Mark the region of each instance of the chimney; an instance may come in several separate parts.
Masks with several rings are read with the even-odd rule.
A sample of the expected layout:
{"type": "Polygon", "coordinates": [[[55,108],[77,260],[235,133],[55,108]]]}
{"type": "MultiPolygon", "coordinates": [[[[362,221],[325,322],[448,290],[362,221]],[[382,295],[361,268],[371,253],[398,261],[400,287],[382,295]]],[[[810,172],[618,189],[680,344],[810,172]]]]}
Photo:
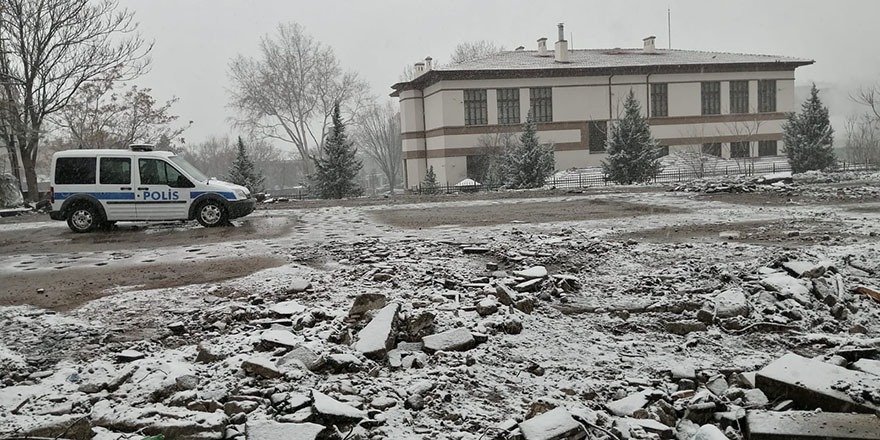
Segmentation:
{"type": "Polygon", "coordinates": [[[423,62],[419,62],[415,63],[413,71],[414,77],[418,77],[425,73],[425,63],[423,62]]]}
{"type": "Polygon", "coordinates": [[[564,39],[564,30],[563,23],[558,23],[558,36],[559,38],[555,45],[555,62],[562,63],[569,63],[568,41],[564,39]]]}
{"type": "Polygon", "coordinates": [[[548,56],[547,45],[546,43],[547,39],[546,37],[542,37],[537,40],[538,46],[538,56],[548,56]]]}
{"type": "Polygon", "coordinates": [[[650,36],[643,39],[644,46],[643,48],[643,52],[647,54],[652,54],[656,53],[655,46],[655,36],[650,36]]]}
{"type": "Polygon", "coordinates": [[[425,70],[426,72],[432,70],[432,57],[429,56],[425,58],[425,70]]]}
{"type": "Polygon", "coordinates": [[[514,50],[517,52],[523,51],[526,48],[523,46],[519,46],[514,50]]]}

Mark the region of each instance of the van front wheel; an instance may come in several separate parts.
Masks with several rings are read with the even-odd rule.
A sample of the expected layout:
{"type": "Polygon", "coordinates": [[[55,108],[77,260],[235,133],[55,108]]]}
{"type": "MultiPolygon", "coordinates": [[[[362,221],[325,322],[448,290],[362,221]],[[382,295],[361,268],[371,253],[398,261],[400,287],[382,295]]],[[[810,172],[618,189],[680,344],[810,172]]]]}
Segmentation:
{"type": "Polygon", "coordinates": [[[83,233],[90,232],[98,228],[101,223],[100,215],[95,207],[90,204],[80,204],[69,210],[67,217],[67,224],[72,231],[78,233],[83,233]]]}
{"type": "Polygon", "coordinates": [[[208,200],[201,203],[198,208],[196,217],[200,224],[205,227],[214,227],[224,225],[228,223],[228,214],[226,208],[222,203],[214,200],[208,200]]]}

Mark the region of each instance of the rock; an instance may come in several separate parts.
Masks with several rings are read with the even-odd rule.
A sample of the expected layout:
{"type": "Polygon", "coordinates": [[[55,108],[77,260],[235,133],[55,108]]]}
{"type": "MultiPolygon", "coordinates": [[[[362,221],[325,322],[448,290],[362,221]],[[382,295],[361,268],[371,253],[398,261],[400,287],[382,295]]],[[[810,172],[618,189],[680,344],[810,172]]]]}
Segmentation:
{"type": "Polygon", "coordinates": [[[394,347],[395,337],[395,330],[397,323],[400,305],[396,303],[392,303],[379,311],[367,325],[358,334],[358,339],[353,348],[367,357],[373,359],[380,360],[385,358],[387,351],[394,347]]]}
{"type": "Polygon", "coordinates": [[[715,395],[720,397],[726,392],[729,386],[725,378],[719,375],[712,378],[706,383],[706,388],[715,395]]]}
{"type": "Polygon", "coordinates": [[[296,335],[289,331],[285,330],[266,330],[261,334],[260,339],[261,344],[268,347],[279,347],[277,346],[292,348],[297,346],[304,342],[303,337],[296,335]]]}
{"type": "Polygon", "coordinates": [[[142,436],[146,436],[162,434],[167,438],[189,438],[193,439],[222,438],[226,422],[226,416],[219,412],[210,413],[191,411],[187,409],[176,407],[171,407],[155,404],[137,408],[121,403],[102,400],[93,405],[90,415],[93,425],[120,432],[137,432],[142,436]]]}
{"type": "Polygon", "coordinates": [[[735,288],[724,291],[716,296],[714,300],[715,310],[715,315],[720,318],[729,318],[737,316],[742,316],[747,317],[749,313],[749,308],[748,301],[743,290],[739,288],[735,288]]]}
{"type": "Polygon", "coordinates": [[[407,317],[405,331],[407,340],[412,341],[419,341],[424,337],[434,332],[434,322],[435,314],[429,311],[425,311],[415,315],[411,315],[407,317]]]}
{"type": "Polygon", "coordinates": [[[131,362],[145,358],[145,354],[138,351],[128,349],[130,350],[124,350],[116,355],[117,362],[122,362],[124,363],[131,362]]]}
{"type": "Polygon", "coordinates": [[[880,410],[880,404],[868,401],[858,396],[856,400],[848,393],[840,389],[841,384],[857,385],[864,389],[873,390],[880,389],[880,376],[851,370],[802,357],[793,353],[789,353],[768,365],[756,374],[756,386],[772,399],[793,399],[804,409],[820,408],[825,411],[840,412],[864,412],[871,413],[880,410]]]}
{"type": "Polygon", "coordinates": [[[278,366],[285,366],[297,362],[310,371],[315,371],[321,368],[324,364],[324,359],[305,346],[299,345],[281,358],[278,362],[278,366]]]}
{"type": "Polygon", "coordinates": [[[260,357],[251,357],[242,362],[241,367],[245,372],[265,378],[277,378],[282,376],[275,363],[268,359],[260,357]]]}
{"type": "Polygon", "coordinates": [[[512,306],[518,298],[517,293],[512,289],[503,283],[500,283],[496,286],[495,295],[503,305],[512,306]]]}
{"type": "Polygon", "coordinates": [[[389,408],[393,407],[397,404],[397,400],[393,398],[385,396],[387,397],[378,397],[374,399],[370,402],[370,406],[377,409],[381,410],[385,410],[389,408]]]}
{"type": "Polygon", "coordinates": [[[755,378],[756,372],[743,372],[741,373],[735,373],[730,376],[731,384],[741,388],[750,389],[755,388],[755,378]]]}
{"type": "Polygon", "coordinates": [[[462,249],[463,253],[466,255],[476,255],[488,253],[490,249],[483,247],[479,247],[474,246],[470,247],[466,247],[462,249]]]}
{"type": "Polygon", "coordinates": [[[326,360],[327,365],[333,373],[340,374],[338,373],[358,371],[362,366],[362,361],[353,355],[345,353],[341,354],[333,354],[327,357],[326,360]]]}
{"type": "Polygon", "coordinates": [[[744,401],[746,405],[752,408],[763,407],[769,404],[769,400],[765,394],[761,390],[757,389],[751,389],[744,391],[743,396],[744,401]]]}
{"type": "Polygon", "coordinates": [[[432,354],[438,351],[465,351],[473,348],[476,344],[474,337],[469,330],[462,328],[458,328],[437,334],[427,336],[423,338],[424,349],[427,353],[432,354]]]}
{"type": "Polygon", "coordinates": [[[281,423],[270,420],[256,420],[254,421],[248,421],[245,426],[245,430],[248,440],[318,440],[326,428],[321,425],[313,423],[281,423]]]}
{"type": "Polygon", "coordinates": [[[231,401],[224,404],[223,408],[224,412],[227,416],[232,416],[236,414],[247,414],[252,412],[256,410],[260,406],[258,402],[252,401],[231,401]]]}
{"type": "Polygon", "coordinates": [[[680,335],[685,335],[694,332],[706,331],[707,327],[706,323],[696,320],[686,320],[682,321],[667,322],[665,325],[665,330],[669,333],[680,335]]]}
{"type": "Polygon", "coordinates": [[[741,234],[737,231],[723,231],[719,233],[719,238],[727,240],[734,239],[739,239],[741,234]]]}
{"type": "Polygon", "coordinates": [[[610,402],[605,405],[609,412],[620,417],[628,417],[632,416],[634,412],[645,407],[649,402],[648,397],[653,390],[649,390],[629,395],[629,396],[610,402]]]}
{"type": "Polygon", "coordinates": [[[178,390],[183,391],[190,390],[194,390],[198,387],[199,383],[199,379],[196,375],[188,374],[186,375],[182,375],[175,378],[175,383],[178,390]]]}
{"type": "Polygon", "coordinates": [[[543,278],[533,278],[518,284],[513,288],[518,292],[529,292],[537,290],[543,282],[543,278]]]}
{"type": "Polygon", "coordinates": [[[728,440],[724,433],[714,425],[707,424],[700,427],[696,432],[692,440],[728,440]]]}
{"type": "Polygon", "coordinates": [[[349,405],[339,401],[316,390],[312,390],[312,408],[318,417],[326,423],[335,424],[340,424],[355,423],[367,417],[366,413],[349,405]]]}
{"type": "Polygon", "coordinates": [[[861,359],[852,364],[853,369],[867,373],[875,375],[880,376],[880,361],[868,359],[861,359]]]}
{"type": "Polygon", "coordinates": [[[801,261],[789,261],[782,264],[783,269],[793,276],[798,278],[803,277],[805,272],[809,272],[814,266],[814,264],[809,262],[801,261]]]}
{"type": "Polygon", "coordinates": [[[356,297],[349,311],[348,316],[354,318],[360,318],[370,311],[380,309],[386,306],[387,299],[385,295],[374,293],[364,293],[366,294],[361,294],[356,297]]]}
{"type": "Polygon", "coordinates": [[[549,411],[522,422],[518,425],[524,440],[578,440],[586,437],[586,432],[581,424],[574,420],[569,412],[565,409],[560,407],[549,411]]]}
{"type": "Polygon", "coordinates": [[[306,311],[307,309],[306,307],[294,300],[290,300],[277,303],[271,306],[270,306],[269,310],[273,313],[280,316],[288,316],[297,315],[306,311]]]}
{"type": "Polygon", "coordinates": [[[56,416],[51,415],[37,416],[33,415],[27,416],[4,414],[0,419],[0,428],[7,428],[6,422],[15,422],[13,426],[18,425],[21,431],[16,434],[9,432],[4,432],[4,439],[8,435],[10,439],[19,438],[42,438],[57,439],[61,438],[82,439],[88,439],[92,437],[92,428],[89,419],[80,414],[72,414],[56,416]]]}
{"type": "Polygon", "coordinates": [[[817,440],[876,440],[880,431],[880,418],[872,414],[859,414],[807,411],[787,411],[783,412],[761,411],[748,411],[746,421],[748,428],[750,440],[774,440],[778,439],[817,440]]]}
{"type": "Polygon", "coordinates": [[[784,273],[777,273],[766,276],[760,280],[760,284],[769,290],[776,291],[781,296],[787,298],[793,298],[801,304],[806,305],[809,301],[809,288],[805,285],[803,281],[794,278],[784,273]]]}
{"type": "Polygon", "coordinates": [[[478,302],[476,309],[477,313],[481,316],[487,316],[493,314],[497,312],[499,303],[495,297],[487,297],[478,302]]]}
{"type": "Polygon", "coordinates": [[[672,365],[671,370],[672,378],[678,380],[683,379],[696,380],[696,373],[695,368],[692,364],[685,362],[679,362],[672,365]]]}
{"type": "Polygon", "coordinates": [[[288,289],[287,293],[300,293],[312,288],[312,284],[308,280],[302,279],[297,278],[292,281],[288,289]]]}
{"type": "Polygon", "coordinates": [[[198,344],[197,349],[198,350],[196,360],[198,362],[205,363],[209,363],[218,361],[223,359],[224,357],[218,348],[211,345],[203,341],[198,344]]]}
{"type": "Polygon", "coordinates": [[[404,408],[416,411],[420,411],[424,409],[425,405],[423,397],[419,394],[414,394],[406,399],[404,404],[404,408]]]}
{"type": "Polygon", "coordinates": [[[662,439],[670,439],[673,435],[673,428],[661,422],[651,419],[626,418],[620,419],[620,421],[630,426],[635,426],[642,429],[647,432],[657,434],[662,439]]]}
{"type": "Polygon", "coordinates": [[[528,279],[545,278],[548,276],[548,270],[543,266],[534,266],[527,269],[519,271],[515,271],[514,274],[515,276],[528,279]]]}
{"type": "Polygon", "coordinates": [[[166,327],[173,333],[178,335],[182,334],[186,332],[186,328],[185,324],[181,321],[178,321],[167,325],[169,326],[166,327]]]}

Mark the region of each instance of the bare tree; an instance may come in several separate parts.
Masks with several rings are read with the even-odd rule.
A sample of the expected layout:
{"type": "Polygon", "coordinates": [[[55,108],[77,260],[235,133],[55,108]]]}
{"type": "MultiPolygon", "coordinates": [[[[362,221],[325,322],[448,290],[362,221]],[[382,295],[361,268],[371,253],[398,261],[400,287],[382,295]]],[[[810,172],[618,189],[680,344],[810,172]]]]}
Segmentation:
{"type": "Polygon", "coordinates": [[[858,103],[868,107],[876,120],[880,121],[880,85],[877,85],[869,87],[861,87],[855,94],[850,96],[851,99],[858,103]]]}
{"type": "Polygon", "coordinates": [[[756,158],[751,155],[751,141],[748,140],[752,138],[759,133],[763,122],[758,118],[756,108],[749,113],[755,115],[754,118],[724,123],[724,133],[719,128],[718,133],[720,135],[730,134],[746,140],[748,146],[744,156],[736,154],[731,143],[730,157],[736,164],[739,172],[746,173],[752,168],[756,158]]]}
{"type": "Polygon", "coordinates": [[[388,181],[390,192],[394,190],[396,183],[400,180],[403,160],[402,155],[402,145],[400,123],[400,115],[392,103],[388,102],[384,105],[374,105],[365,111],[360,121],[359,128],[356,135],[361,149],[370,159],[376,163],[388,181]]]}
{"type": "Polygon", "coordinates": [[[483,184],[494,185],[500,185],[504,183],[506,178],[505,161],[505,153],[512,150],[518,141],[515,134],[521,129],[519,125],[500,125],[479,136],[477,144],[481,154],[471,158],[472,165],[468,171],[468,177],[483,184]]]}
{"type": "Polygon", "coordinates": [[[114,92],[118,76],[114,73],[100,80],[84,84],[63,109],[53,118],[54,122],[66,132],[72,145],[79,148],[124,148],[128,145],[139,142],[148,143],[184,143],[180,136],[189,126],[173,126],[178,117],[170,113],[171,107],[179,100],[175,97],[160,105],[151,94],[151,89],[132,86],[122,94],[114,92]]]}
{"type": "Polygon", "coordinates": [[[500,46],[493,42],[486,40],[478,40],[480,41],[463,42],[458,44],[455,48],[450,58],[450,64],[456,64],[485,57],[494,54],[504,51],[504,47],[500,46]]]}
{"type": "Polygon", "coordinates": [[[46,118],[64,108],[75,93],[86,83],[115,70],[124,78],[132,78],[144,72],[149,64],[148,54],[153,44],[146,44],[139,34],[131,12],[119,8],[116,0],[0,0],[0,52],[4,55],[0,64],[0,74],[3,85],[2,98],[7,103],[2,113],[8,131],[20,156],[26,178],[29,199],[34,200],[38,197],[35,163],[46,118]]]}
{"type": "Polygon", "coordinates": [[[871,163],[873,164],[880,163],[880,121],[869,114],[864,114],[859,116],[851,116],[846,119],[845,124],[846,139],[845,144],[845,148],[848,159],[854,163],[863,164],[871,163]]]}
{"type": "Polygon", "coordinates": [[[320,154],[320,148],[326,138],[334,105],[338,103],[351,115],[357,115],[366,101],[368,86],[353,72],[343,71],[331,48],[312,38],[301,25],[295,23],[279,24],[275,36],[266,35],[261,39],[260,54],[256,58],[239,55],[230,62],[230,78],[232,82],[231,105],[240,112],[238,123],[262,137],[277,139],[294,145],[302,159],[305,175],[311,174],[311,155],[320,154]]]}

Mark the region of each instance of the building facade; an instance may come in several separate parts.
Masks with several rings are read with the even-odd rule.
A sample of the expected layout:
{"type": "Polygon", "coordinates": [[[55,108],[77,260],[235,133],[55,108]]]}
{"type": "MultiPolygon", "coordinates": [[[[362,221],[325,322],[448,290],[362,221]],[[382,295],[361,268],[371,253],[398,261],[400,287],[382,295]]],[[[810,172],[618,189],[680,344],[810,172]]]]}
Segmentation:
{"type": "Polygon", "coordinates": [[[546,38],[538,39],[538,49],[507,51],[455,65],[435,69],[430,58],[415,65],[415,79],[393,85],[393,96],[399,99],[406,181],[407,187],[417,186],[424,178],[427,168],[432,166],[439,182],[453,184],[469,177],[479,181],[480,166],[501,137],[517,134],[530,111],[537,124],[541,143],[553,144],[556,169],[597,167],[606,156],[604,144],[608,126],[622,114],[625,96],[632,90],[649,120],[653,135],[664,154],[679,151],[696,151],[725,158],[761,157],[783,155],[782,126],[788,112],[794,111],[795,68],[814,63],[810,60],[776,56],[656,49],[653,36],[645,39],[640,49],[609,49],[569,50],[559,27],[560,37],[552,51],[546,47],[546,38]]]}

